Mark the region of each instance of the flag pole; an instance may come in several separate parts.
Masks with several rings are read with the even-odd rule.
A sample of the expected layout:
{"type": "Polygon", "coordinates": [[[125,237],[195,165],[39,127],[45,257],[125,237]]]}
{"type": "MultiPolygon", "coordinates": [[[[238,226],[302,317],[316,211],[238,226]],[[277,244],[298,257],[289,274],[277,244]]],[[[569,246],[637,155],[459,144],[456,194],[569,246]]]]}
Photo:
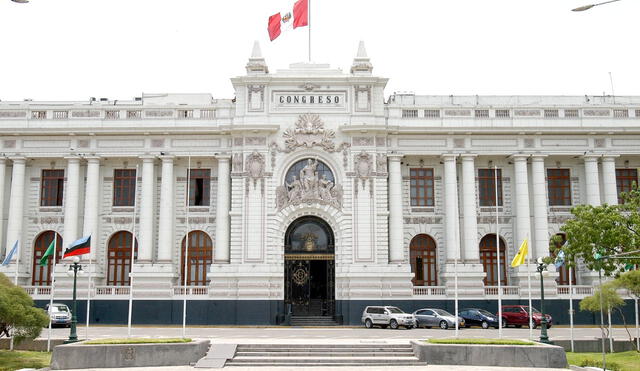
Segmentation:
{"type": "Polygon", "coordinates": [[[136,215],[137,200],[138,176],[138,165],[136,165],[135,179],[134,198],[133,218],[131,250],[130,258],[129,289],[128,317],[128,325],[127,336],[131,338],[132,307],[133,295],[133,268],[134,264],[136,239],[135,237],[136,215]]]}
{"type": "Polygon", "coordinates": [[[307,12],[308,16],[308,62],[311,63],[311,0],[308,0],[308,8],[307,12]]]}
{"type": "Polygon", "coordinates": [[[186,336],[186,324],[187,294],[187,278],[188,274],[187,267],[188,267],[187,263],[189,259],[188,253],[189,249],[189,240],[190,230],[189,217],[190,195],[190,175],[191,171],[190,166],[191,162],[191,158],[190,153],[188,157],[187,180],[187,185],[186,216],[186,226],[187,230],[185,244],[184,260],[183,273],[183,306],[182,337],[185,338],[186,336]]]}
{"type": "Polygon", "coordinates": [[[495,192],[495,196],[496,226],[496,241],[497,263],[497,268],[498,296],[498,307],[499,329],[499,338],[502,338],[502,301],[501,282],[500,259],[500,252],[499,247],[500,243],[499,230],[499,215],[498,188],[498,180],[497,165],[494,165],[495,192]]]}
{"type": "MultiPolygon", "coordinates": [[[[531,249],[528,248],[527,259],[527,267],[528,289],[528,293],[529,315],[529,334],[530,340],[533,340],[533,331],[532,304],[531,273],[530,269],[531,261],[531,249]]],[[[529,241],[529,234],[527,234],[527,244],[529,241]]]]}
{"type": "Polygon", "coordinates": [[[573,292],[572,281],[573,277],[572,276],[572,267],[568,264],[567,263],[567,268],[569,271],[569,301],[570,329],[570,340],[571,352],[574,352],[574,316],[573,303],[572,290],[573,292]]]}
{"type": "MultiPolygon", "coordinates": [[[[14,275],[14,285],[18,287],[18,274],[20,255],[20,247],[19,240],[17,240],[16,243],[18,247],[17,248],[16,255],[17,253],[16,260],[16,265],[14,275]]],[[[12,351],[14,347],[14,337],[12,333],[10,340],[10,350],[12,351]]],[[[12,328],[12,332],[13,334],[13,330],[12,328]]]]}
{"type": "Polygon", "coordinates": [[[87,302],[86,317],[85,338],[88,339],[89,322],[90,314],[90,310],[91,288],[91,284],[92,274],[91,270],[92,256],[90,252],[89,255],[89,264],[88,268],[89,272],[88,276],[87,293],[87,302]]]}
{"type": "MultiPolygon", "coordinates": [[[[459,309],[458,290],[458,275],[457,264],[460,257],[460,240],[459,221],[456,225],[456,232],[455,237],[457,249],[454,256],[454,310],[455,332],[455,337],[458,338],[459,334],[459,326],[458,313],[459,309]]],[[[455,209],[456,219],[459,220],[459,208],[458,199],[456,196],[455,200],[455,209]]]]}
{"type": "Polygon", "coordinates": [[[50,319],[49,323],[47,345],[47,352],[51,352],[51,345],[52,325],[51,314],[53,310],[53,301],[55,286],[55,270],[57,254],[57,232],[53,231],[54,244],[53,255],[53,261],[52,268],[50,273],[51,277],[50,300],[48,311],[49,319],[50,319]]]}

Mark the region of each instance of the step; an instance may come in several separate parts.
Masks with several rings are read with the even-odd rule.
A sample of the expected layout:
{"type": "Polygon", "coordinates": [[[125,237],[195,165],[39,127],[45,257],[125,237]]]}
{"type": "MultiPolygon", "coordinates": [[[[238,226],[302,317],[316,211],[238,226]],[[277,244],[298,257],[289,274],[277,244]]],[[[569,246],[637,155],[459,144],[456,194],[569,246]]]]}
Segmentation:
{"type": "Polygon", "coordinates": [[[362,343],[360,344],[239,344],[237,347],[238,350],[253,349],[257,348],[264,349],[282,349],[289,350],[295,348],[300,348],[305,349],[309,348],[318,349],[333,349],[358,348],[362,349],[362,348],[382,350],[387,349],[412,349],[411,344],[372,344],[362,343]]]}
{"type": "Polygon", "coordinates": [[[410,357],[321,357],[317,356],[307,357],[249,357],[237,356],[228,361],[227,364],[234,363],[267,363],[271,364],[276,363],[288,364],[295,363],[305,364],[314,363],[324,363],[328,364],[337,363],[353,363],[376,364],[383,362],[419,362],[419,359],[414,356],[410,357]]]}
{"type": "MultiPolygon", "coordinates": [[[[287,368],[296,367],[367,367],[372,368],[371,363],[350,363],[346,362],[342,363],[244,363],[246,362],[234,363],[230,361],[225,364],[225,367],[289,367],[287,368]]],[[[412,361],[394,361],[390,362],[376,362],[376,366],[380,367],[385,366],[426,366],[426,362],[412,361]]]]}

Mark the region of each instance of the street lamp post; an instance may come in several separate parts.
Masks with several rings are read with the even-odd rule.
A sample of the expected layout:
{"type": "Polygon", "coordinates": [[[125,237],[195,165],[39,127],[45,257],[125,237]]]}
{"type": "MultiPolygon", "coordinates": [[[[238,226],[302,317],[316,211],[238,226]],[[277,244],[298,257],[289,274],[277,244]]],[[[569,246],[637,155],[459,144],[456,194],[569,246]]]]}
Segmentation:
{"type": "MultiPolygon", "coordinates": [[[[541,322],[541,332],[539,342],[547,344],[553,344],[548,337],[547,331],[548,321],[547,323],[544,307],[544,289],[543,272],[546,272],[547,264],[546,265],[541,257],[536,261],[538,262],[537,271],[540,276],[541,300],[541,313],[542,317],[541,322]]],[[[529,315],[532,316],[533,312],[532,308],[529,308],[529,315]]]]}
{"type": "Polygon", "coordinates": [[[78,341],[76,328],[77,320],[76,311],[77,307],[76,294],[77,282],[77,278],[78,274],[82,274],[82,267],[79,263],[80,259],[76,255],[73,258],[73,264],[69,266],[69,270],[67,272],[68,276],[73,276],[73,294],[72,317],[70,329],[70,334],[68,340],[65,341],[65,343],[73,343],[78,341]]]}

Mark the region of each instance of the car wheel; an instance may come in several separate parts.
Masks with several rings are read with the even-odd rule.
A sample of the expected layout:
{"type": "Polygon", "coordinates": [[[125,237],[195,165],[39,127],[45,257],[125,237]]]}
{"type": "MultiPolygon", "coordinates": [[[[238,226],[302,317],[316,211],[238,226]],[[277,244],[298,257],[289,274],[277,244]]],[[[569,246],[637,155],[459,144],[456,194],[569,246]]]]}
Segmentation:
{"type": "Polygon", "coordinates": [[[448,329],[449,326],[447,322],[445,321],[441,321],[439,325],[440,328],[444,330],[448,329]]]}
{"type": "Polygon", "coordinates": [[[489,324],[485,321],[483,321],[481,325],[483,329],[487,329],[489,328],[489,324]]]}
{"type": "Polygon", "coordinates": [[[503,317],[502,320],[502,328],[506,328],[508,327],[508,323],[506,318],[503,317]]]}
{"type": "Polygon", "coordinates": [[[366,319],[365,322],[365,327],[370,329],[371,328],[373,327],[373,323],[372,323],[371,319],[366,319]]]}
{"type": "Polygon", "coordinates": [[[398,324],[396,320],[392,319],[389,324],[390,328],[396,330],[394,329],[398,329],[398,324]]]}
{"type": "Polygon", "coordinates": [[[416,321],[415,327],[419,329],[420,328],[420,324],[419,321],[416,321]]]}
{"type": "Polygon", "coordinates": [[[532,329],[536,329],[538,326],[535,322],[535,320],[532,325],[532,329]]]}

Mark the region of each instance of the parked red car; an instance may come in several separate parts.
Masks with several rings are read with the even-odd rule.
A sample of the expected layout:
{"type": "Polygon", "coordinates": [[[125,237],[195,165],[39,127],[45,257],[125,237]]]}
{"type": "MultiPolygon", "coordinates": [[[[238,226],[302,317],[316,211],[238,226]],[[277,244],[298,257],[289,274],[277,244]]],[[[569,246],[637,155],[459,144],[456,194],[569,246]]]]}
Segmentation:
{"type": "MultiPolygon", "coordinates": [[[[503,327],[506,327],[513,324],[516,327],[529,326],[529,315],[528,310],[529,306],[525,305],[506,305],[502,307],[502,313],[503,327]]],[[[540,326],[542,319],[542,313],[535,308],[533,308],[533,328],[540,326]]],[[[547,328],[552,328],[552,317],[547,314],[545,315],[547,322],[547,328]]]]}

